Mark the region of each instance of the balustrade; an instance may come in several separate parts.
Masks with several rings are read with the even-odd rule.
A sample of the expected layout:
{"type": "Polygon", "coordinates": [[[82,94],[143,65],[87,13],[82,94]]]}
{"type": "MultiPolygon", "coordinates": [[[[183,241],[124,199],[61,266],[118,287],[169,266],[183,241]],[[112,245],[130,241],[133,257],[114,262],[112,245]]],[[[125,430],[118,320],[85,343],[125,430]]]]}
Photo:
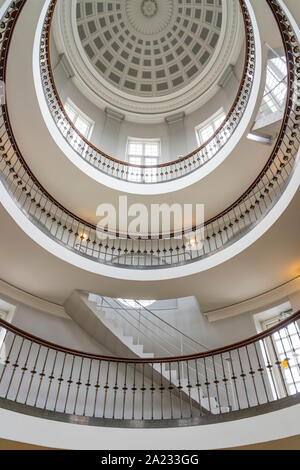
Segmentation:
{"type": "Polygon", "coordinates": [[[224,121],[211,138],[197,149],[189,154],[174,161],[153,166],[137,165],[113,158],[96,147],[85,138],[76,128],[66,112],[57,90],[51,65],[50,48],[50,36],[53,17],[58,0],[51,0],[46,16],[40,42],[40,73],[46,101],[52,117],[63,137],[78,155],[84,160],[101,172],[124,181],[146,184],[160,183],[175,180],[199,169],[219,153],[235,132],[243,116],[250,97],[254,79],[255,65],[255,44],[251,20],[244,0],[239,0],[245,28],[245,62],[241,82],[235,100],[224,121]]]}
{"type": "MultiPolygon", "coordinates": [[[[192,227],[184,232],[170,233],[153,238],[149,235],[131,238],[129,234],[118,234],[114,239],[104,229],[100,237],[96,227],[74,214],[53,198],[39,182],[30,169],[17,145],[9,119],[9,103],[5,103],[1,106],[0,125],[0,176],[3,184],[17,205],[33,223],[58,243],[82,256],[101,263],[119,267],[141,269],[156,269],[182,265],[194,262],[216,253],[232,244],[253,228],[270,210],[277,202],[285,190],[293,173],[299,148],[300,95],[299,38],[276,0],[266,0],[274,15],[281,33],[285,50],[288,74],[287,79],[287,100],[280,132],[269,159],[262,171],[244,194],[224,211],[204,223],[204,242],[193,246],[193,237],[200,227],[192,227]]],[[[6,77],[6,65],[9,46],[16,20],[25,1],[11,3],[2,21],[0,41],[1,53],[0,79],[5,83],[6,77]]],[[[50,24],[51,16],[48,10],[46,24],[50,24]]]]}
{"type": "Polygon", "coordinates": [[[192,355],[163,358],[130,359],[89,354],[62,347],[32,336],[0,319],[0,326],[2,330],[0,349],[0,399],[14,402],[44,411],[119,422],[126,426],[133,422],[152,422],[162,421],[169,425],[183,419],[186,424],[199,423],[204,416],[206,423],[217,416],[270,404],[288,397],[298,395],[300,391],[300,336],[299,329],[300,311],[274,327],[256,336],[227,347],[192,355]]]}

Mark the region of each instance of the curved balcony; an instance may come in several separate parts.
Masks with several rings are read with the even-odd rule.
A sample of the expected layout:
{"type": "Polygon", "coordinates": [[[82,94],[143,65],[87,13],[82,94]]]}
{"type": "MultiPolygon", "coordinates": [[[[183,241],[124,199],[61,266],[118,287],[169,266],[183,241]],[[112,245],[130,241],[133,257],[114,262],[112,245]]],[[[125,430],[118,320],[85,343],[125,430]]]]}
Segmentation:
{"type": "MultiPolygon", "coordinates": [[[[127,234],[118,234],[117,238],[112,240],[104,230],[104,240],[99,240],[96,227],[81,219],[66,209],[51,196],[41,185],[30,170],[19,150],[11,129],[7,105],[2,105],[1,124],[1,153],[0,157],[1,179],[6,189],[18,206],[37,227],[62,246],[84,257],[102,264],[125,268],[132,267],[136,269],[156,269],[189,264],[215,254],[232,245],[244,235],[250,232],[271,210],[283,195],[294,175],[299,147],[298,129],[299,125],[299,98],[297,91],[299,84],[299,38],[292,25],[281,9],[278,2],[274,0],[267,0],[280,29],[286,53],[288,69],[287,85],[287,101],[282,124],[278,139],[268,161],[260,174],[244,194],[233,204],[217,216],[204,223],[204,244],[198,250],[191,246],[198,227],[193,227],[188,231],[163,235],[153,239],[148,236],[132,238],[127,234]]],[[[1,55],[1,79],[5,81],[6,63],[9,45],[15,22],[25,1],[15,3],[9,8],[2,22],[1,55]]]]}
{"type": "Polygon", "coordinates": [[[54,12],[57,4],[57,0],[51,0],[45,19],[40,40],[40,71],[43,91],[51,116],[64,139],[83,160],[103,174],[127,182],[142,184],[156,184],[176,180],[192,173],[204,166],[220,152],[236,132],[247,108],[255,77],[256,52],[253,28],[248,10],[244,0],[239,0],[245,29],[245,59],[241,82],[235,100],[224,121],[211,138],[197,149],[189,154],[174,161],[152,166],[136,165],[111,157],[90,143],[76,128],[66,113],[55,84],[50,57],[50,35],[54,12]]]}
{"type": "Polygon", "coordinates": [[[24,413],[55,420],[102,426],[135,427],[160,427],[202,425],[237,419],[246,416],[266,413],[298,402],[300,389],[299,364],[300,335],[299,330],[300,311],[266,331],[241,342],[214,350],[188,356],[134,359],[103,356],[81,352],[62,347],[36,337],[0,320],[0,402],[2,408],[15,409],[24,413]]]}

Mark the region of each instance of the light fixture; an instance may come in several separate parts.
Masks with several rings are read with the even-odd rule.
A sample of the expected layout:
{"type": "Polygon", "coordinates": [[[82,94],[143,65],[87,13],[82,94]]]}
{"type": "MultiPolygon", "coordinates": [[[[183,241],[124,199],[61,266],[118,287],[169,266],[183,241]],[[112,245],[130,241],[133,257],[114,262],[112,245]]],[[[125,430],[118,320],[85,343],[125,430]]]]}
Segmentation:
{"type": "Polygon", "coordinates": [[[198,243],[196,237],[192,236],[193,237],[185,237],[185,242],[188,247],[192,248],[192,249],[196,247],[197,243],[198,243]]]}
{"type": "Polygon", "coordinates": [[[196,245],[196,239],[195,238],[191,238],[190,240],[189,238],[189,245],[193,247],[196,245]]]}
{"type": "Polygon", "coordinates": [[[88,239],[88,234],[86,233],[81,233],[80,232],[79,237],[82,241],[87,241],[88,239]]]}

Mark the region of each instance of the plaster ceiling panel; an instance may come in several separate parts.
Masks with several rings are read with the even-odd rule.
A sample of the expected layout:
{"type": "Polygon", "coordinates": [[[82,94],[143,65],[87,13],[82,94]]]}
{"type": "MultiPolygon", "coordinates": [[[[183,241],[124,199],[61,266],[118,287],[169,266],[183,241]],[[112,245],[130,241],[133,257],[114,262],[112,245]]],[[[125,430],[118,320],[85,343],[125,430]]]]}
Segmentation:
{"type": "Polygon", "coordinates": [[[188,85],[203,72],[210,62],[220,39],[222,24],[222,0],[113,0],[109,1],[89,0],[78,0],[76,7],[77,30],[83,48],[90,62],[99,75],[99,80],[104,80],[117,89],[127,93],[142,97],[164,96],[182,89],[188,85]]]}

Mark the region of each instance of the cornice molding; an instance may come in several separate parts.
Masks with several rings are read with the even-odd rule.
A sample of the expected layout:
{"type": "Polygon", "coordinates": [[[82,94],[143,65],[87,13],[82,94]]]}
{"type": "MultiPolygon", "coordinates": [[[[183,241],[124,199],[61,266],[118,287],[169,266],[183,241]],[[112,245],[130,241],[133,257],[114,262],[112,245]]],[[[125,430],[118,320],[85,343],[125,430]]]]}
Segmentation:
{"type": "Polygon", "coordinates": [[[124,114],[119,113],[112,109],[107,107],[106,109],[105,107],[105,112],[106,116],[112,119],[116,120],[120,122],[124,120],[125,118],[124,114]]]}
{"type": "Polygon", "coordinates": [[[64,307],[59,305],[40,298],[26,292],[9,284],[2,280],[0,280],[0,295],[4,296],[12,300],[12,301],[24,304],[29,307],[42,311],[45,313],[64,318],[69,319],[71,318],[66,314],[64,307]]]}
{"type": "Polygon", "coordinates": [[[262,294],[239,303],[215,310],[203,313],[211,323],[213,322],[240,315],[251,311],[253,313],[257,313],[263,309],[270,308],[283,301],[289,300],[289,297],[298,292],[300,292],[300,276],[299,276],[276,288],[262,294]]]}
{"type": "Polygon", "coordinates": [[[175,114],[174,114],[167,117],[166,118],[165,120],[168,125],[171,125],[180,121],[184,121],[186,115],[185,112],[180,112],[175,114]]]}

